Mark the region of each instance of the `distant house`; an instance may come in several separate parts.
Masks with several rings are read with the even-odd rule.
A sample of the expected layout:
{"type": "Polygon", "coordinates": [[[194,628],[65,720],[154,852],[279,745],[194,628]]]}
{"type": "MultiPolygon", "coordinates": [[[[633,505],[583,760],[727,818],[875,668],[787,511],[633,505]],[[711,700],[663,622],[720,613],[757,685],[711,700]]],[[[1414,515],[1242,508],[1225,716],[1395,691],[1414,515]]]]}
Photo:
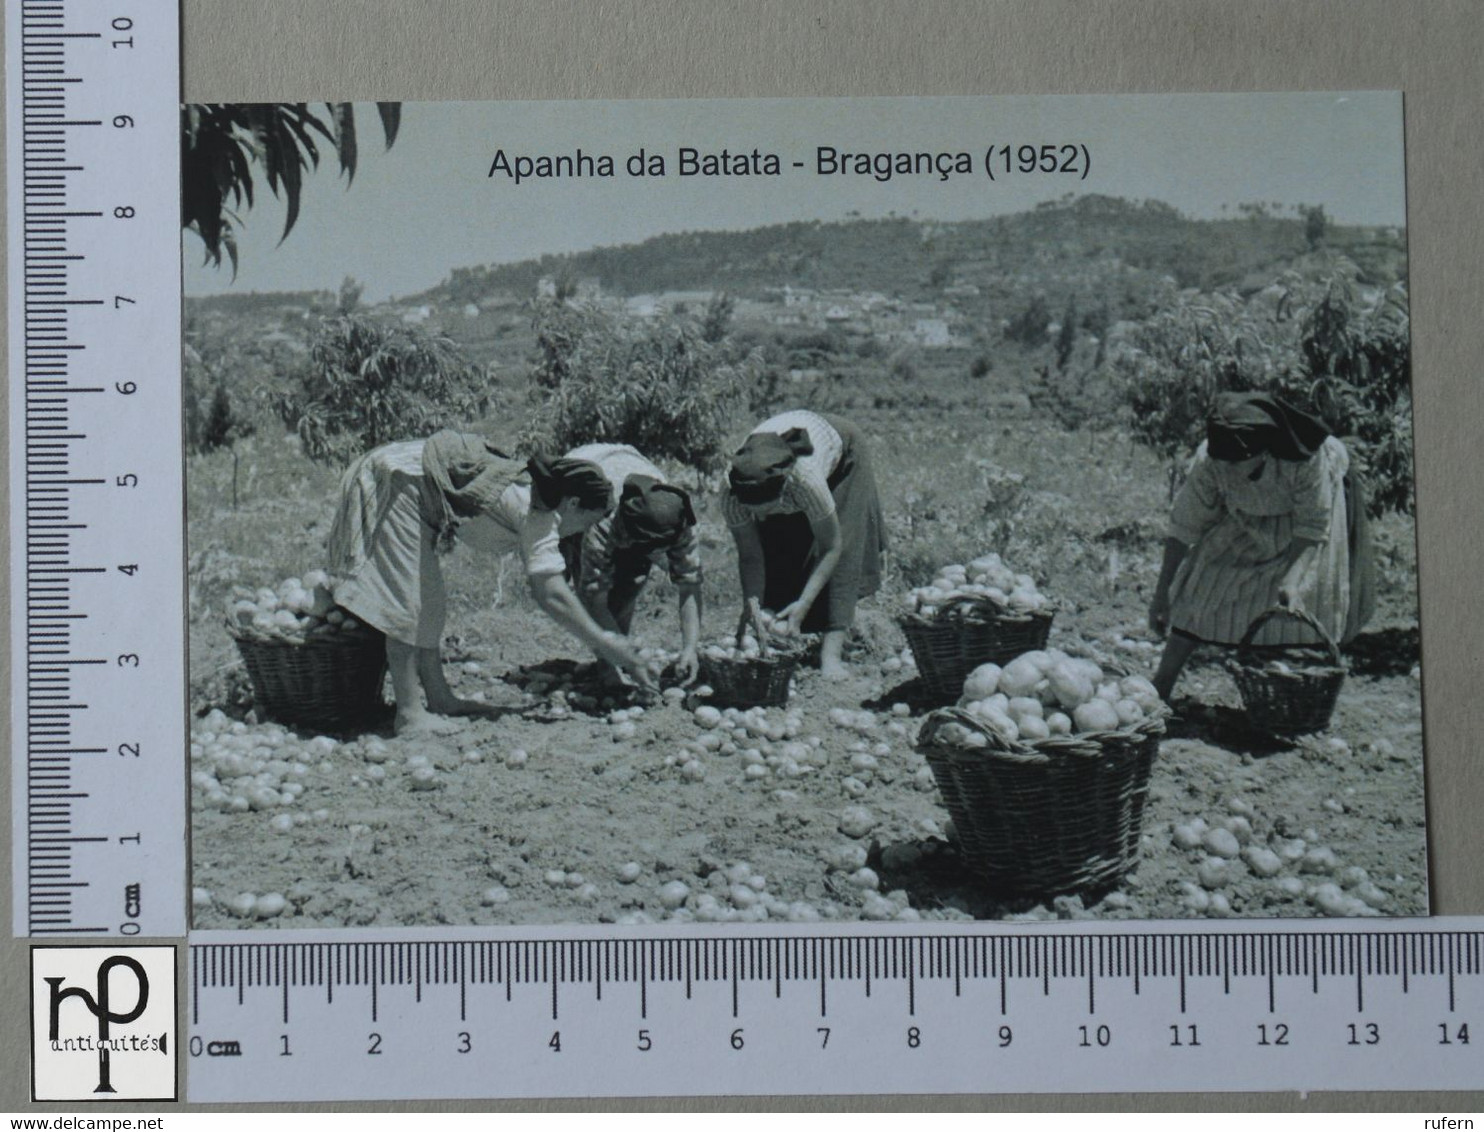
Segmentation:
{"type": "Polygon", "coordinates": [[[624,306],[627,312],[634,317],[649,319],[657,316],[660,308],[658,300],[652,295],[637,295],[626,298],[624,306]]]}
{"type": "Polygon", "coordinates": [[[549,277],[541,277],[537,283],[537,298],[555,298],[557,292],[556,281],[549,277]]]}
{"type": "Polygon", "coordinates": [[[797,290],[786,284],[783,289],[783,300],[785,308],[794,308],[809,305],[813,300],[813,292],[806,290],[797,290]]]}
{"type": "Polygon", "coordinates": [[[938,318],[915,319],[913,326],[913,337],[922,345],[928,347],[945,347],[953,342],[946,320],[938,318]]]}
{"type": "Polygon", "coordinates": [[[852,312],[843,305],[836,304],[829,307],[826,311],[824,317],[827,322],[834,322],[838,323],[850,321],[853,316],[852,312]]]}
{"type": "Polygon", "coordinates": [[[427,304],[416,307],[404,309],[401,313],[401,318],[404,323],[411,324],[420,324],[426,322],[431,318],[432,310],[427,304]]]}
{"type": "Polygon", "coordinates": [[[481,312],[479,307],[473,303],[466,303],[461,311],[466,319],[473,319],[478,318],[481,312]]]}
{"type": "Polygon", "coordinates": [[[711,302],[714,296],[714,292],[701,290],[688,290],[684,291],[667,291],[658,296],[656,301],[662,305],[673,309],[678,306],[683,305],[687,307],[704,307],[711,302]]]}

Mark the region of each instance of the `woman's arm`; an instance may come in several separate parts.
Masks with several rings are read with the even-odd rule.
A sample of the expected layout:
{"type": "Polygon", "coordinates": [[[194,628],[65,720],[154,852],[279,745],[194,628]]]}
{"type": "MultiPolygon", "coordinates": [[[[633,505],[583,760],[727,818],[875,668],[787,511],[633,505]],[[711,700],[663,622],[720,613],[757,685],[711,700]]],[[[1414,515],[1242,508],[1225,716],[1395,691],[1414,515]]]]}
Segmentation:
{"type": "Polygon", "coordinates": [[[579,596],[582,604],[598,626],[603,630],[624,635],[622,630],[613,614],[609,605],[609,589],[582,590],[579,596]]]}
{"type": "Polygon", "coordinates": [[[679,616],[681,632],[681,648],[678,663],[679,674],[683,684],[688,684],[699,676],[698,652],[701,618],[701,596],[699,586],[687,586],[680,589],[679,600],[679,616]]]}
{"type": "Polygon", "coordinates": [[[762,599],[765,587],[765,560],[763,548],[756,523],[749,523],[743,526],[732,527],[731,531],[737,549],[739,576],[744,602],[753,598],[762,599]]]}
{"type": "Polygon", "coordinates": [[[642,659],[621,639],[609,636],[586,610],[580,600],[560,574],[530,576],[531,592],[538,605],[547,615],[589,647],[599,657],[624,670],[645,686],[653,685],[642,659]]]}
{"type": "Polygon", "coordinates": [[[1170,599],[1169,590],[1181,564],[1188,553],[1189,547],[1185,542],[1174,537],[1166,537],[1161,568],[1150,605],[1149,622],[1151,630],[1160,636],[1166,635],[1169,625],[1170,599]]]}
{"type": "Polygon", "coordinates": [[[1294,537],[1283,554],[1284,564],[1278,597],[1279,604],[1291,608],[1302,608],[1298,596],[1298,591],[1308,563],[1307,559],[1310,553],[1321,544],[1322,540],[1302,537],[1294,537]]]}
{"type": "Polygon", "coordinates": [[[779,613],[789,620],[791,629],[797,632],[819,594],[830,581],[842,555],[842,545],[840,527],[837,515],[832,512],[817,520],[811,520],[811,528],[819,556],[799,597],[779,613]]]}
{"type": "Polygon", "coordinates": [[[766,571],[764,551],[756,524],[751,522],[730,528],[737,549],[739,577],[743,596],[743,604],[736,631],[739,644],[747,629],[751,616],[752,606],[761,602],[766,582],[766,571]]]}

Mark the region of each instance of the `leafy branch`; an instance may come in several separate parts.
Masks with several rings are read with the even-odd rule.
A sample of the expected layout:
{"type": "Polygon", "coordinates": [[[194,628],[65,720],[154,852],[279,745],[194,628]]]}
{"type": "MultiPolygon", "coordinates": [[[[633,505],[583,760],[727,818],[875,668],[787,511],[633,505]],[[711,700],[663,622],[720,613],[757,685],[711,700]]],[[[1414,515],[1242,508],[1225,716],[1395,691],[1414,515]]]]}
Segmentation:
{"type": "MultiPolygon", "coordinates": [[[[254,204],[253,166],[259,166],[271,192],[286,203],[286,220],[280,243],[292,230],[299,216],[304,174],[319,167],[322,145],[333,151],[348,185],[354,178],[359,152],[353,103],[325,103],[321,113],[306,104],[189,104],[182,108],[182,227],[197,233],[205,245],[206,261],[219,267],[225,252],[235,274],[238,262],[236,234],[242,222],[238,213],[254,204]]],[[[400,102],[376,103],[387,149],[395,142],[400,123],[400,102]]]]}

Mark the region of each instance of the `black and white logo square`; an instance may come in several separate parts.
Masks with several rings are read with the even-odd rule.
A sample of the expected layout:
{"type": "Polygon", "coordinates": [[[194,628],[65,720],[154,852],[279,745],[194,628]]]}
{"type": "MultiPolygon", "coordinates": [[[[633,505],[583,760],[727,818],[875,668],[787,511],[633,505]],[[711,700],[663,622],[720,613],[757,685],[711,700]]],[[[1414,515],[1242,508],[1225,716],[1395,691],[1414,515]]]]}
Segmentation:
{"type": "Polygon", "coordinates": [[[31,953],[32,1094],[34,1100],[176,1100],[177,1092],[176,950],[173,946],[33,946],[31,953]]]}

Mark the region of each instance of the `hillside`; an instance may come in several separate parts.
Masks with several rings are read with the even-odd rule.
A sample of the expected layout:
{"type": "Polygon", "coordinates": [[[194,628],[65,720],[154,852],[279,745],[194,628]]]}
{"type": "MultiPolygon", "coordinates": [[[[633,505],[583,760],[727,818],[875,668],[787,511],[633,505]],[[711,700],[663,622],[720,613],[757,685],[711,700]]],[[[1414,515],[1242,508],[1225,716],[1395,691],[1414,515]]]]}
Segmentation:
{"type": "MultiPolygon", "coordinates": [[[[443,284],[417,299],[425,301],[475,302],[494,292],[532,294],[541,279],[562,275],[591,280],[611,294],[722,289],[744,297],[760,297],[765,289],[783,286],[873,291],[905,299],[931,299],[949,288],[977,287],[995,297],[1029,287],[1067,295],[1106,275],[1172,277],[1180,287],[1215,288],[1242,284],[1253,274],[1271,275],[1309,253],[1303,219],[1253,211],[1232,220],[1194,220],[1157,201],[1133,202],[1099,196],[1085,196],[1047,204],[1030,212],[983,220],[944,224],[902,218],[785,224],[740,232],[670,233],[636,244],[477,269],[456,269],[443,284]]],[[[1324,245],[1355,260],[1366,283],[1387,284],[1405,277],[1405,244],[1400,233],[1329,226],[1324,245]]]]}
{"type": "MultiPolygon", "coordinates": [[[[568,279],[593,285],[610,295],[722,290],[754,300],[781,287],[875,292],[906,301],[934,301],[945,295],[983,298],[993,310],[1042,292],[1055,306],[1073,297],[1083,307],[1107,304],[1114,318],[1146,315],[1148,287],[1168,276],[1178,287],[1258,289],[1283,270],[1303,266],[1310,252],[1301,215],[1283,215],[1255,206],[1240,206],[1234,219],[1196,220],[1158,201],[1135,202],[1093,195],[1050,202],[1029,212],[975,221],[940,223],[904,218],[782,224],[745,231],[671,233],[633,244],[478,268],[455,268],[441,285],[402,301],[436,307],[532,296],[543,280],[568,279]]],[[[1363,283],[1384,286],[1406,278],[1405,233],[1398,230],[1331,226],[1325,232],[1323,247],[1356,263],[1363,283]]],[[[278,309],[333,311],[336,299],[330,292],[255,293],[189,298],[189,311],[245,315],[278,309]]]]}

